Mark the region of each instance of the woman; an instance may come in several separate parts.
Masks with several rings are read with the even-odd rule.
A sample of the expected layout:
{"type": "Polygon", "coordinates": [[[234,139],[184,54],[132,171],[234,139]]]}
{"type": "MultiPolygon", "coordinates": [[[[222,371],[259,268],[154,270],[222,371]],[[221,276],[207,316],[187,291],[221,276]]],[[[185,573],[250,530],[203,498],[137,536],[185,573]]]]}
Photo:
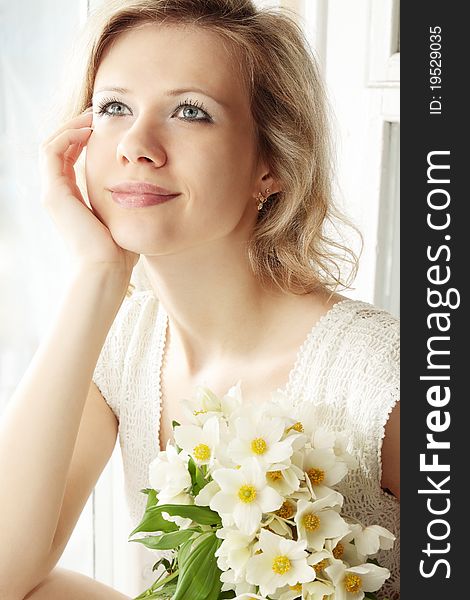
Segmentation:
{"type": "MultiPolygon", "coordinates": [[[[360,465],[339,488],[346,497],[345,511],[366,522],[379,523],[398,533],[398,327],[394,317],[369,304],[351,300],[336,292],[342,281],[341,263],[346,256],[354,267],[354,255],[326,235],[325,226],[337,216],[331,200],[331,165],[324,94],[315,64],[299,29],[289,18],[273,11],[257,11],[251,2],[242,0],[120,0],[109,2],[89,20],[84,36],[85,62],[69,107],[71,116],[42,146],[43,202],[68,243],[76,266],[55,325],[41,346],[9,406],[0,440],[0,481],[12,491],[0,510],[0,537],[10,541],[0,549],[1,577],[9,598],[62,598],[66,589],[68,598],[124,598],[121,594],[91,580],[54,568],[92,489],[113,450],[119,426],[130,514],[135,522],[142,515],[149,462],[171,437],[171,421],[183,419],[178,404],[203,382],[219,395],[240,379],[245,401],[263,402],[277,389],[313,406],[313,415],[331,428],[346,430],[360,465]],[[86,195],[76,183],[74,165],[86,145],[86,195]],[[20,522],[35,542],[26,551],[15,535],[20,522]],[[126,294],[132,275],[139,270],[146,283],[126,294]],[[20,482],[26,480],[35,508],[24,505],[20,482]],[[22,451],[11,455],[21,427],[22,451]]],[[[378,559],[393,572],[384,589],[392,599],[398,597],[397,550],[378,559]]]]}

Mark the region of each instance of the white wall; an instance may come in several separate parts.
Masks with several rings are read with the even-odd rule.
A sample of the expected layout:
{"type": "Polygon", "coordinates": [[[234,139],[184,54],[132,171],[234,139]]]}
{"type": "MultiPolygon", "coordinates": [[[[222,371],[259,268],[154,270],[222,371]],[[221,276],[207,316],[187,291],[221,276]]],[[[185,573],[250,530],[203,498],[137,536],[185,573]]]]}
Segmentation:
{"type": "Polygon", "coordinates": [[[298,21],[302,26],[322,68],[335,118],[334,129],[336,136],[338,198],[346,214],[352,219],[364,236],[364,248],[353,290],[346,292],[347,296],[369,301],[399,316],[399,79],[398,0],[284,0],[281,4],[295,10],[299,16],[298,21]]]}

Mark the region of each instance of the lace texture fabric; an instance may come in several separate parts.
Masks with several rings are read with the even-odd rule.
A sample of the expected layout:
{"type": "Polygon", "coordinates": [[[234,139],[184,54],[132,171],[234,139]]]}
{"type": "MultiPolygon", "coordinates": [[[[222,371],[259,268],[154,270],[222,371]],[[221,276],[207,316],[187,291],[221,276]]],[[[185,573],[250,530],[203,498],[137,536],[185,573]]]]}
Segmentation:
{"type": "MultiPolygon", "coordinates": [[[[395,498],[381,489],[381,451],[385,425],[395,404],[399,399],[399,321],[388,313],[366,302],[348,299],[336,304],[312,329],[299,349],[296,360],[283,391],[297,403],[309,403],[314,419],[331,430],[346,431],[349,441],[348,450],[359,460],[359,467],[347,475],[337,488],[346,497],[342,513],[353,516],[364,524],[381,524],[397,536],[394,549],[377,555],[380,564],[390,569],[392,575],[380,593],[394,600],[399,599],[399,504],[395,498]]],[[[95,369],[93,380],[119,421],[119,439],[123,462],[126,499],[132,523],[138,525],[145,507],[147,497],[138,491],[148,486],[148,466],[159,450],[159,390],[160,372],[168,316],[152,291],[136,288],[131,297],[125,299],[110,330],[95,369]]],[[[150,585],[156,579],[150,568],[157,560],[155,552],[146,551],[143,586],[150,585]]]]}

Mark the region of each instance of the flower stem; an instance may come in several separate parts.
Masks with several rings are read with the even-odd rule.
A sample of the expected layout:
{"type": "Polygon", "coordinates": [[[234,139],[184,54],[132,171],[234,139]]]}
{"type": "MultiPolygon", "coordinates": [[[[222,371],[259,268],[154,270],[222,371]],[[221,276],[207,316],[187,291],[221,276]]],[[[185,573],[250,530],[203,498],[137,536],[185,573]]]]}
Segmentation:
{"type": "Polygon", "coordinates": [[[140,595],[133,600],[144,600],[150,596],[156,591],[177,577],[179,573],[179,568],[175,572],[169,575],[163,579],[159,578],[153,585],[140,595]]]}
{"type": "Polygon", "coordinates": [[[162,580],[158,580],[152,587],[152,591],[154,591],[158,589],[167,583],[171,581],[176,577],[177,577],[179,573],[179,569],[176,570],[176,571],[162,580]]]}

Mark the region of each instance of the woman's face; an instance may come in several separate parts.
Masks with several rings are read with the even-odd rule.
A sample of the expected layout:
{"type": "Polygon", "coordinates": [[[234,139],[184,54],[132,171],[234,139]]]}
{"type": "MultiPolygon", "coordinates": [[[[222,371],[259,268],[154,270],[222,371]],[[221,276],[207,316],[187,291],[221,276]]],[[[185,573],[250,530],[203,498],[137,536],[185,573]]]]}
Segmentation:
{"type": "Polygon", "coordinates": [[[238,240],[248,238],[256,220],[256,195],[272,182],[260,179],[266,170],[258,160],[248,94],[236,69],[236,59],[216,34],[196,27],[144,24],[120,35],[105,53],[96,74],[93,102],[93,131],[86,152],[86,177],[88,196],[95,213],[110,230],[116,242],[124,248],[146,255],[168,254],[228,236],[238,240]],[[124,207],[114,202],[109,187],[124,181],[143,181],[155,184],[180,195],[162,204],[140,208],[124,207]]]}

